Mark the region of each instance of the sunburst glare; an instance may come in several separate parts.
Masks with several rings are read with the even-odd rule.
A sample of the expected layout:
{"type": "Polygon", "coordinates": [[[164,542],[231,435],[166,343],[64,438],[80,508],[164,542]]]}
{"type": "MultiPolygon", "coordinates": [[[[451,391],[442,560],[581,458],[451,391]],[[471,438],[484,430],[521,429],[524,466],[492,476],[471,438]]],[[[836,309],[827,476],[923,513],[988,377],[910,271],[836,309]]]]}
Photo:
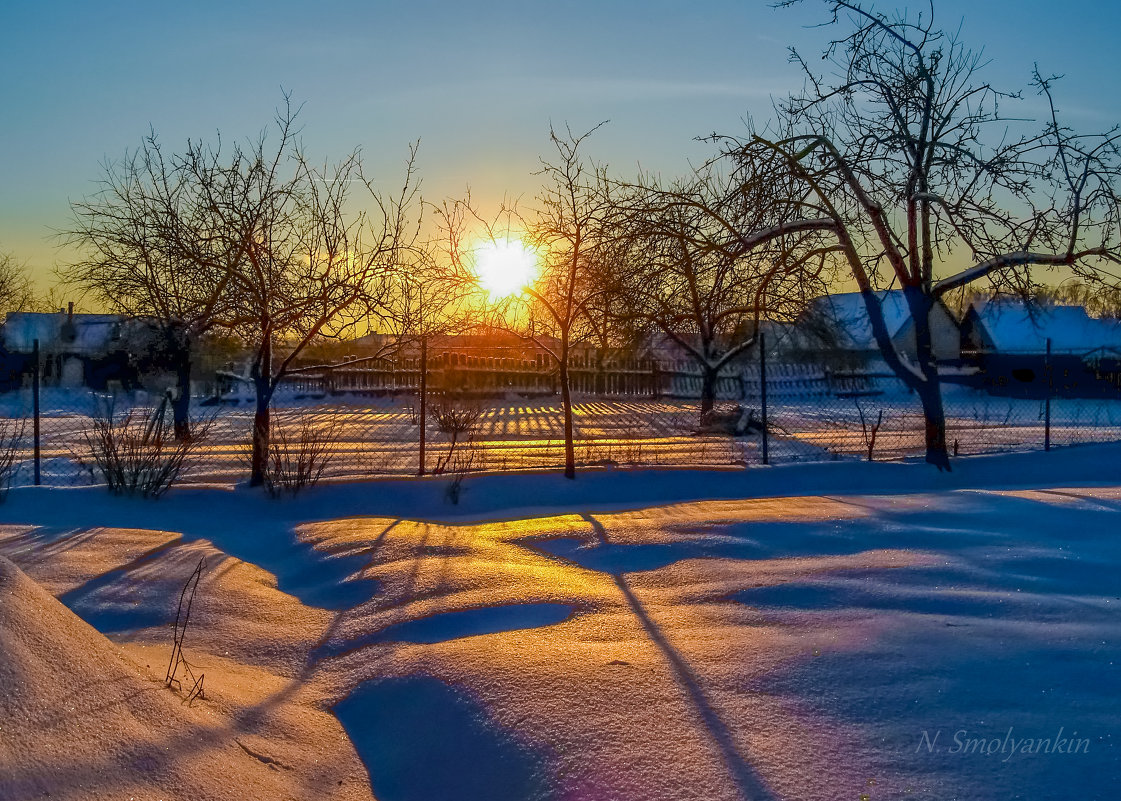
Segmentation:
{"type": "Polygon", "coordinates": [[[474,269],[480,285],[493,300],[502,299],[517,294],[530,285],[537,277],[539,269],[538,253],[518,239],[487,241],[474,248],[474,269]]]}

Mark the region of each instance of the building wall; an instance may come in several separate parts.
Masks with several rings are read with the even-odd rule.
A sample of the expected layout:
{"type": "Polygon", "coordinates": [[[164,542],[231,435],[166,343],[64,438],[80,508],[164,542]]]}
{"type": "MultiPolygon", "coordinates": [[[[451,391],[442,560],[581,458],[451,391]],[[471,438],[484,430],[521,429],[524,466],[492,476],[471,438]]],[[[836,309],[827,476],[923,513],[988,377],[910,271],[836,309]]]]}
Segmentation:
{"type": "MultiPolygon", "coordinates": [[[[935,303],[930,314],[930,324],[933,350],[936,359],[940,361],[957,360],[961,355],[961,336],[959,327],[950,313],[942,303],[935,303]]],[[[898,350],[911,360],[915,359],[916,352],[914,322],[909,319],[892,338],[898,350]]]]}

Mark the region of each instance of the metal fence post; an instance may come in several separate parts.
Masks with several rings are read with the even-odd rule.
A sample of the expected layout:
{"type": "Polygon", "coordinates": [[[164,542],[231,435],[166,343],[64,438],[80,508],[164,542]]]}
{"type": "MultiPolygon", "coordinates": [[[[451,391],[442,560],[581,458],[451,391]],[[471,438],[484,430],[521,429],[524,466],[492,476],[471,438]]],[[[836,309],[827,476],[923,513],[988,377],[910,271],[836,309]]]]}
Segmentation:
{"type": "Polygon", "coordinates": [[[762,428],[762,460],[764,465],[769,464],[769,442],[767,396],[766,357],[766,348],[765,333],[760,333],[759,337],[760,355],[760,377],[762,428]]]}
{"type": "Polygon", "coordinates": [[[38,487],[41,483],[40,425],[40,347],[38,338],[33,340],[32,358],[33,362],[32,377],[33,430],[33,455],[34,485],[38,487]]]}
{"type": "Polygon", "coordinates": [[[421,342],[419,393],[420,397],[419,424],[419,437],[418,476],[424,476],[426,472],[426,457],[427,391],[428,366],[427,351],[427,336],[422,334],[421,342]]]}
{"type": "Polygon", "coordinates": [[[1045,372],[1047,380],[1045,398],[1045,452],[1050,451],[1051,439],[1051,398],[1053,381],[1051,359],[1052,342],[1051,338],[1047,338],[1046,343],[1045,372]]]}

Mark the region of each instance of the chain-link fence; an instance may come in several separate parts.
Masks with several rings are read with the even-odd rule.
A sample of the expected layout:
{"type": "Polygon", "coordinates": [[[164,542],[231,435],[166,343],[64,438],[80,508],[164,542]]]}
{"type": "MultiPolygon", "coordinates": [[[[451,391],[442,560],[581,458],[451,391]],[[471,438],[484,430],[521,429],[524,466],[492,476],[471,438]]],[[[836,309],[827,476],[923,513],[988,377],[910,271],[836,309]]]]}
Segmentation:
{"type": "MultiPolygon", "coordinates": [[[[869,382],[888,384],[888,389],[808,398],[776,396],[768,403],[772,461],[813,460],[828,454],[887,460],[923,455],[925,448],[925,417],[918,397],[901,388],[897,379],[870,375],[869,382]]],[[[1104,398],[1090,399],[1060,398],[1038,399],[997,396],[981,390],[945,384],[942,395],[948,447],[952,455],[971,455],[1015,451],[1039,450],[1051,447],[1121,440],[1121,400],[1104,398]]]]}
{"type": "MultiPolygon", "coordinates": [[[[697,395],[701,377],[681,365],[658,367],[653,381],[637,381],[631,365],[627,381],[608,379],[598,384],[631,394],[579,393],[573,403],[575,458],[578,467],[724,467],[844,458],[884,460],[923,455],[925,423],[919,399],[890,374],[865,370],[830,370],[818,364],[743,364],[720,378],[716,408],[702,422],[697,395]]],[[[421,470],[421,415],[416,388],[329,392],[310,386],[305,377],[281,388],[273,404],[271,425],[288,445],[309,437],[326,448],[325,477],[352,478],[417,475],[421,470]]],[[[100,481],[92,453],[100,422],[127,417],[146,423],[171,413],[159,394],[94,392],[83,388],[28,387],[0,394],[0,470],[6,452],[11,462],[8,479],[14,484],[68,485],[100,481]]],[[[434,392],[426,398],[423,471],[427,473],[557,469],[565,462],[563,414],[559,394],[460,396],[434,392]]],[[[1121,398],[1011,397],[947,380],[942,391],[951,453],[965,455],[1121,440],[1121,398]]],[[[192,402],[191,415],[199,437],[180,479],[186,482],[235,482],[247,478],[255,404],[246,393],[229,392],[225,396],[192,402]]]]}

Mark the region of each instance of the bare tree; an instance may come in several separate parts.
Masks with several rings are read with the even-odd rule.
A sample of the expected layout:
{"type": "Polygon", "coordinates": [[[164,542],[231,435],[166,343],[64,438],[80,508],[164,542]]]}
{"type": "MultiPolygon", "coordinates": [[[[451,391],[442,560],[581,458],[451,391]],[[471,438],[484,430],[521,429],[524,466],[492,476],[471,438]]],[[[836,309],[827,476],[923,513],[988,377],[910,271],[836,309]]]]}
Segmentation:
{"type": "Polygon", "coordinates": [[[264,135],[248,145],[235,147],[230,162],[204,166],[197,176],[211,208],[228,238],[227,248],[241,248],[242,257],[229,270],[227,311],[218,323],[237,332],[251,348],[249,375],[255,388],[256,402],[253,428],[250,485],[263,484],[269,451],[271,405],[276,389],[307,346],[321,337],[339,337],[380,312],[392,286],[401,253],[416,233],[409,215],[417,203],[415,180],[415,147],[411,149],[400,193],[388,198],[378,193],[364,176],[358,150],[336,165],[312,166],[292,134],[296,112],[287,103],[277,116],[278,146],[271,150],[264,135]],[[368,189],[373,211],[352,210],[351,193],[356,186],[368,189]]]}
{"type": "MultiPolygon", "coordinates": [[[[506,331],[533,343],[555,364],[562,401],[565,448],[565,477],[575,478],[575,455],[570,372],[575,348],[586,339],[597,339],[603,348],[610,338],[610,272],[607,268],[615,242],[609,232],[612,213],[612,186],[604,167],[586,162],[579,148],[598,127],[578,136],[567,130],[563,136],[550,127],[550,139],[557,152],[553,160],[542,159],[543,186],[530,212],[504,206],[493,219],[484,218],[467,200],[457,202],[462,216],[483,229],[483,236],[495,243],[507,243],[515,227],[523,229],[526,242],[540,257],[540,271],[533,283],[514,295],[495,301],[478,292],[467,308],[468,315],[483,329],[506,331]]],[[[463,247],[450,249],[462,260],[467,252],[463,247]]]]}
{"type": "Polygon", "coordinates": [[[716,164],[708,164],[691,177],[663,189],[655,178],[647,178],[631,189],[628,198],[618,205],[617,230],[629,245],[630,257],[616,260],[616,269],[623,271],[626,313],[647,320],[661,335],[675,343],[699,367],[702,376],[700,410],[702,421],[712,412],[719,373],[756,343],[763,320],[790,320],[797,316],[814,296],[822,292],[834,245],[822,237],[833,228],[830,220],[800,219],[801,207],[792,196],[797,190],[783,170],[775,171],[772,164],[759,160],[746,161],[735,171],[723,174],[716,164]]]}
{"type": "Polygon", "coordinates": [[[564,137],[551,128],[550,138],[557,151],[555,161],[543,161],[544,185],[537,199],[537,207],[527,223],[530,240],[542,257],[541,273],[535,285],[524,290],[533,303],[531,313],[520,329],[556,363],[562,402],[565,449],[565,477],[575,479],[575,456],[570,373],[574,346],[591,331],[586,324],[593,306],[607,292],[603,280],[610,241],[611,183],[607,180],[605,168],[587,163],[580,152],[580,146],[596,129],[583,134],[574,136],[569,130],[564,137]]]}
{"type": "Polygon", "coordinates": [[[1034,291],[1032,300],[1041,305],[1057,304],[1082,306],[1090,315],[1101,318],[1121,319],[1121,283],[1097,282],[1086,282],[1076,278],[1054,286],[1041,286],[1034,291]]]}
{"type": "Polygon", "coordinates": [[[20,264],[11,253],[1,253],[0,258],[0,313],[28,311],[35,305],[35,295],[32,282],[26,265],[20,264]]]}
{"type": "Polygon", "coordinates": [[[728,149],[743,159],[758,158],[762,152],[782,154],[792,174],[810,189],[805,213],[831,219],[844,264],[863,296],[873,334],[886,363],[921,400],[926,422],[926,459],[941,469],[949,469],[940,385],[929,320],[934,301],[947,291],[986,277],[1001,283],[1027,283],[1031,267],[1061,267],[1094,277],[1104,261],[1118,262],[1118,129],[1091,136],[1078,135],[1061,125],[1050,101],[1053,80],[1036,73],[1033,83],[1051,108],[1040,132],[1002,115],[1000,108],[1020,95],[1000,92],[982,80],[983,58],[934,26],[933,11],[910,17],[889,17],[851,0],[825,0],[833,23],[848,29],[825,49],[824,61],[832,67],[831,75],[817,75],[795,51],[792,58],[806,70],[806,90],[781,104],[778,134],[749,136],[728,149]],[[902,290],[915,326],[915,359],[909,361],[892,344],[876,290],[894,285],[902,290]],[[947,257],[953,247],[962,250],[973,266],[939,281],[935,261],[947,257]]]}
{"type": "MultiPolygon", "coordinates": [[[[586,314],[579,320],[577,340],[588,343],[592,347],[593,387],[596,394],[607,393],[607,367],[612,355],[634,356],[640,354],[649,340],[650,326],[647,318],[634,312],[628,305],[633,299],[626,292],[626,280],[636,272],[631,261],[634,257],[635,250],[625,236],[612,233],[605,237],[598,250],[597,291],[591,293],[585,306],[586,314]]],[[[618,223],[611,222],[608,231],[618,223]]],[[[613,213],[612,217],[617,221],[618,215],[613,213]]]]}
{"type": "Polygon", "coordinates": [[[400,267],[392,277],[392,284],[380,311],[380,318],[391,338],[391,347],[399,354],[411,349],[419,350],[418,423],[418,476],[427,473],[427,451],[429,348],[432,339],[468,330],[477,323],[476,307],[469,301],[477,294],[475,279],[463,261],[466,218],[474,215],[469,197],[461,201],[448,201],[432,207],[436,221],[436,233],[428,240],[400,250],[400,267]]]}
{"type": "Polygon", "coordinates": [[[232,270],[244,255],[245,243],[231,238],[213,211],[202,178],[216,172],[221,152],[191,140],[182,154],[166,156],[155,134],[150,132],[140,147],[117,162],[105,162],[99,190],[88,198],[71,203],[72,224],[64,239],[80,248],[83,257],[61,270],[64,280],[90,291],[102,305],[123,315],[146,319],[159,333],[156,352],[174,369],[177,385],[172,400],[175,437],[182,440],[190,437],[189,410],[193,351],[197,342],[217,324],[232,270]]]}

